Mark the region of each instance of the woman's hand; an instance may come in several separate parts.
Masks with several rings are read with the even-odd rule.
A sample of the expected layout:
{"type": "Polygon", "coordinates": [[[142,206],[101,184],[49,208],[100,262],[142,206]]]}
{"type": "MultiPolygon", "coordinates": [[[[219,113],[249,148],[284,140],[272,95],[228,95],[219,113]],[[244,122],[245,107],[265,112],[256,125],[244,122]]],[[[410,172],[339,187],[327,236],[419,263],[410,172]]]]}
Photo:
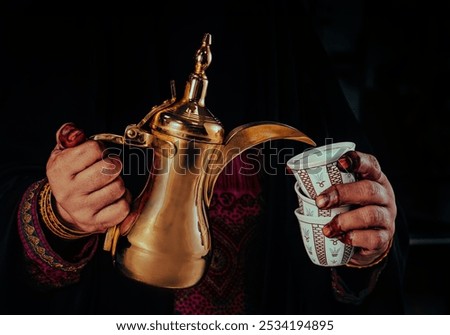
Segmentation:
{"type": "Polygon", "coordinates": [[[349,264],[357,266],[365,266],[377,261],[390,248],[395,231],[395,221],[397,210],[394,191],[388,179],[382,171],[378,162],[374,156],[356,151],[352,151],[344,155],[340,160],[340,165],[349,169],[356,175],[357,181],[353,183],[337,184],[332,186],[320,194],[316,199],[317,206],[323,209],[327,209],[343,205],[355,205],[354,209],[336,216],[323,229],[324,234],[330,238],[339,238],[342,242],[355,246],[355,252],[349,264]]]}
{"type": "Polygon", "coordinates": [[[57,143],[48,160],[46,168],[47,177],[56,203],[56,210],[65,223],[75,229],[90,233],[103,233],[109,228],[122,222],[129,213],[131,197],[125,186],[120,174],[122,167],[119,157],[104,157],[104,150],[100,142],[85,140],[84,133],[72,124],[68,123],[63,125],[56,134],[57,143]]]}

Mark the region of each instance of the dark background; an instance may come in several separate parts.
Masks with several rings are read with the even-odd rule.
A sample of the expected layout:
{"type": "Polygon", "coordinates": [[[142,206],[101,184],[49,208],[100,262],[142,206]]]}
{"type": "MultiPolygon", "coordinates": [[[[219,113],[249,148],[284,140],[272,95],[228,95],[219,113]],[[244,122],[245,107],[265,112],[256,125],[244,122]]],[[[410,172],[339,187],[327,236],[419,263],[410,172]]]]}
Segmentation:
{"type": "MultiPolygon", "coordinates": [[[[403,212],[408,220],[410,232],[410,251],[405,281],[406,285],[409,314],[450,314],[450,274],[447,268],[450,252],[450,205],[447,191],[450,185],[449,151],[450,134],[447,118],[450,111],[450,12],[445,1],[393,0],[389,1],[357,0],[304,0],[310,9],[319,35],[331,59],[345,94],[355,114],[367,132],[375,151],[382,154],[381,166],[392,182],[403,212]]],[[[26,6],[29,1],[17,1],[12,7],[26,6]]]]}
{"type": "Polygon", "coordinates": [[[406,282],[409,314],[450,314],[450,275],[448,270],[450,249],[450,203],[447,194],[450,184],[449,156],[450,132],[447,118],[450,113],[450,31],[448,6],[446,2],[420,1],[408,1],[312,0],[308,2],[321,38],[327,51],[332,59],[343,89],[353,110],[366,129],[377,152],[383,152],[382,168],[395,184],[396,192],[409,223],[411,247],[408,264],[406,282]]]}

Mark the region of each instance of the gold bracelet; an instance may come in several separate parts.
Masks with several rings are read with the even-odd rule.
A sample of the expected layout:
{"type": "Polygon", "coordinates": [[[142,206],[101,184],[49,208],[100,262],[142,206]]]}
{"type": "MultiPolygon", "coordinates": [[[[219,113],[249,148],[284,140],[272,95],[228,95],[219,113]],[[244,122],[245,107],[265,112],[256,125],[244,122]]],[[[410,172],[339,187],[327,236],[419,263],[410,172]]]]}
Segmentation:
{"type": "Polygon", "coordinates": [[[59,237],[65,239],[72,240],[81,238],[93,234],[72,229],[60,222],[55,213],[53,209],[52,202],[52,195],[50,186],[48,182],[47,182],[40,193],[39,200],[40,213],[43,221],[48,229],[54,234],[59,237]]]}
{"type": "Polygon", "coordinates": [[[391,239],[388,247],[385,252],[376,259],[371,263],[366,265],[355,265],[348,263],[344,265],[351,268],[356,268],[360,269],[367,268],[374,266],[378,264],[386,258],[389,253],[393,243],[393,239],[391,239]]]}

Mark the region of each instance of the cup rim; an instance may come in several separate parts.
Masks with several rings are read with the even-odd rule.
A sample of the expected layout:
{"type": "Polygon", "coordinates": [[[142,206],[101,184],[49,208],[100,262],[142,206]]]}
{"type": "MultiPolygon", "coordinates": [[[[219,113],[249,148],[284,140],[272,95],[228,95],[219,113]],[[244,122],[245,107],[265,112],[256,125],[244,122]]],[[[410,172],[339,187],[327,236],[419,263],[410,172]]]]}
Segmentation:
{"type": "Polygon", "coordinates": [[[335,142],[321,146],[317,147],[309,148],[297,155],[290,158],[286,163],[289,168],[295,170],[306,169],[316,167],[322,165],[328,164],[335,161],[340,157],[347,152],[355,150],[356,144],[353,142],[347,141],[342,142],[335,142]],[[325,153],[323,154],[317,155],[317,153],[325,153]],[[330,152],[330,154],[326,153],[330,152]]]}
{"type": "Polygon", "coordinates": [[[320,224],[324,225],[330,222],[333,218],[333,217],[329,216],[331,217],[320,216],[320,217],[315,216],[311,216],[305,215],[300,213],[300,208],[296,208],[294,212],[298,220],[306,223],[313,224],[320,224]]]}
{"type": "Polygon", "coordinates": [[[304,194],[302,192],[299,181],[296,181],[294,187],[294,188],[296,192],[298,197],[300,197],[302,201],[306,202],[311,205],[317,206],[314,200],[310,198],[304,194]]]}

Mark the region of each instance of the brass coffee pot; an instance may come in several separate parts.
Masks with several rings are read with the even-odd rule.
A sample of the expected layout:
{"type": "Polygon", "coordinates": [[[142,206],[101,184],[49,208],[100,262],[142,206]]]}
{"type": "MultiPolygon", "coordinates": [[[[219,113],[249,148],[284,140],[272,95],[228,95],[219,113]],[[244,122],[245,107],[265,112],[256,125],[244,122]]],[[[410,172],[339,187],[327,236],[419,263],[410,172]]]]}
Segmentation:
{"type": "Polygon", "coordinates": [[[123,136],[111,134],[97,134],[92,139],[153,149],[153,158],[150,173],[143,191],[134,201],[129,215],[119,227],[110,228],[106,234],[104,249],[112,252],[114,264],[127,276],[140,282],[155,286],[170,288],[185,288],[195,285],[202,277],[206,269],[211,249],[211,239],[207,216],[207,211],[212,197],[215,181],[226,165],[234,158],[247,149],[269,140],[288,139],[315,145],[313,141],[302,132],[290,126],[275,122],[258,122],[246,124],[233,129],[227,136],[220,122],[204,105],[208,82],[205,72],[212,60],[210,34],[204,34],[201,46],[195,56],[195,69],[186,84],[183,97],[177,101],[172,82],[172,98],[155,107],[137,124],[132,124],[127,127],[123,136]]]}

